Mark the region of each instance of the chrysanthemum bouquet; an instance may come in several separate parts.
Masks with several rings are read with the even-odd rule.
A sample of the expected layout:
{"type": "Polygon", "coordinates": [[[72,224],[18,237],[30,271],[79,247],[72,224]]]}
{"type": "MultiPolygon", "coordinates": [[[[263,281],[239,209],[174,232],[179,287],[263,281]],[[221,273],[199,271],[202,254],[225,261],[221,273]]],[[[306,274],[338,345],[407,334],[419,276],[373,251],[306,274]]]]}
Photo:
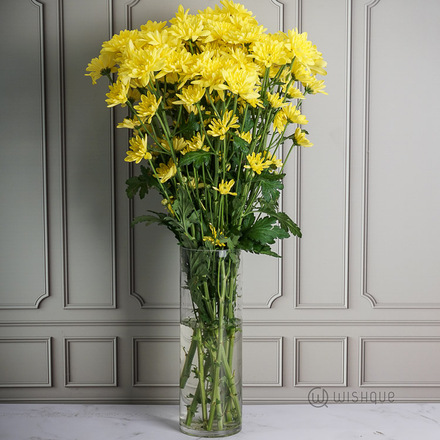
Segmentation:
{"type": "Polygon", "coordinates": [[[94,84],[99,77],[109,78],[108,108],[118,105],[128,108],[128,115],[117,127],[133,130],[125,161],[140,164],[139,174],[127,181],[127,195],[132,198],[137,194],[142,198],[153,188],[163,197],[164,210],[136,218],[134,222],[161,223],[173,232],[182,248],[199,251],[204,249],[212,252],[190,254],[185,258],[186,286],[191,296],[193,315],[185,324],[192,329],[191,346],[187,349],[180,385],[184,389],[191,372],[199,382],[191,396],[185,423],[189,427],[200,409],[199,423],[205,430],[222,429],[242,418],[234,378],[231,347],[241,324],[235,315],[237,292],[235,283],[237,258],[231,256],[236,249],[276,256],[270,245],[290,235],[301,236],[299,228],[288,215],[278,209],[285,163],[294,146],[312,146],[303,127],[308,122],[301,112],[301,102],[306,96],[324,92],[324,83],[315,76],[326,74],[322,55],[303,33],[293,30],[268,34],[245,7],[230,0],[221,0],[222,7],[208,8],[193,15],[180,6],[174,18],[167,22],[149,22],[137,30],[124,30],[103,44],[99,57],[93,59],[86,69],[94,84]],[[285,131],[293,123],[295,130],[285,131]],[[217,250],[225,250],[219,259],[217,250]],[[289,143],[289,151],[281,151],[289,143]]]}

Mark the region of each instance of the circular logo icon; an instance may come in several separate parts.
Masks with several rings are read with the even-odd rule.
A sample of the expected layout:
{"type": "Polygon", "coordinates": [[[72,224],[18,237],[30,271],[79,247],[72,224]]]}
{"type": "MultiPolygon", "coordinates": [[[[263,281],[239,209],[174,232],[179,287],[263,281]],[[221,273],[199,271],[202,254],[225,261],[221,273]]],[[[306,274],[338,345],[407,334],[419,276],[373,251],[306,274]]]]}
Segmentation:
{"type": "Polygon", "coordinates": [[[314,387],[309,391],[308,396],[308,402],[313,406],[317,408],[324,407],[322,406],[327,406],[328,400],[328,395],[327,391],[323,388],[319,387],[314,387]]]}

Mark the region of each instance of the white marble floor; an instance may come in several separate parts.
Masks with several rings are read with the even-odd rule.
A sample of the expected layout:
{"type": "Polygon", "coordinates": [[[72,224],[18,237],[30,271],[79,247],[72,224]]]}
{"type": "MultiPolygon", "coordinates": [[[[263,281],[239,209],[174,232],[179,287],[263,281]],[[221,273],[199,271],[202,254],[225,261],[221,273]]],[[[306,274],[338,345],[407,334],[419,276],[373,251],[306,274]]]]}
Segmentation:
{"type": "MultiPolygon", "coordinates": [[[[309,405],[244,405],[243,431],[230,438],[236,440],[430,440],[440,440],[440,404],[334,404],[327,407],[316,408],[309,405]]],[[[177,412],[177,406],[151,405],[18,404],[0,404],[0,440],[183,440],[192,438],[179,432],[177,412]]]]}

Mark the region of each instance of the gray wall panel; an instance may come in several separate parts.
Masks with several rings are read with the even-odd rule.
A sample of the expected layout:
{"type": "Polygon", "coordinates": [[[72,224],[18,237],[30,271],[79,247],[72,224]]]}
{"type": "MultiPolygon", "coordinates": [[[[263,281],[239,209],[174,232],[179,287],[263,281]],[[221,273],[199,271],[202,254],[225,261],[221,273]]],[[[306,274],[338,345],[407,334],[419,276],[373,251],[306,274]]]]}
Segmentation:
{"type": "Polygon", "coordinates": [[[63,150],[64,204],[65,274],[65,306],[71,308],[115,308],[115,294],[114,203],[113,122],[112,111],[104,111],[105,103],[102,98],[105,94],[106,85],[104,81],[91,92],[89,78],[83,75],[88,63],[100,48],[100,42],[109,39],[112,32],[111,2],[107,0],[90,2],[84,0],[75,2],[62,1],[61,15],[62,25],[62,85],[64,140],[63,150]]]}
{"type": "MultiPolygon", "coordinates": [[[[282,203],[289,214],[300,221],[305,237],[275,245],[283,259],[243,255],[243,373],[245,402],[307,403],[309,391],[315,386],[339,393],[378,391],[394,393],[395,401],[439,401],[440,321],[438,314],[438,172],[438,94],[432,81],[440,66],[437,48],[440,4],[437,0],[408,1],[388,0],[242,0],[268,30],[302,28],[328,61],[327,96],[307,97],[303,109],[308,119],[312,148],[298,152],[288,166],[282,203]],[[423,73],[425,91],[413,87],[423,73]],[[429,61],[427,71],[419,73],[420,59],[429,61]]],[[[93,87],[84,73],[89,60],[97,55],[103,41],[128,26],[137,27],[148,20],[170,19],[181,0],[1,0],[0,29],[12,38],[0,40],[0,55],[5,61],[0,68],[0,187],[0,401],[175,403],[178,395],[179,319],[179,253],[173,237],[165,228],[139,226],[129,229],[131,217],[162,206],[157,197],[131,203],[126,200],[124,182],[136,169],[122,160],[128,147],[128,132],[113,129],[124,116],[124,110],[111,111],[105,106],[106,80],[93,87]]],[[[217,1],[189,0],[183,3],[192,13],[217,1]]]]}
{"type": "Polygon", "coordinates": [[[51,338],[0,338],[0,387],[52,387],[52,378],[51,367],[52,363],[51,350],[51,338]]]}
{"type": "Polygon", "coordinates": [[[0,308],[36,308],[43,299],[49,295],[48,287],[46,177],[46,144],[45,121],[46,117],[45,96],[43,15],[43,4],[37,1],[19,0],[15,2],[2,2],[0,9],[2,36],[0,46],[3,62],[1,67],[0,90],[2,101],[0,108],[0,161],[2,168],[0,175],[0,280],[0,308]]]}

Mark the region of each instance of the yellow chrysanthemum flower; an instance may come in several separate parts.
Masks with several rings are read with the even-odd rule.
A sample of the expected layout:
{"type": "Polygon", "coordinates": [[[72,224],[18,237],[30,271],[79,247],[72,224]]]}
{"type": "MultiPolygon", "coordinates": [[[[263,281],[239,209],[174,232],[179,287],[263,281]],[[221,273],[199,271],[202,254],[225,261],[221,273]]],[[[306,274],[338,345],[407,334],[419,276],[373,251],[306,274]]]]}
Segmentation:
{"type": "Polygon", "coordinates": [[[221,98],[223,99],[224,90],[228,88],[224,83],[223,70],[225,67],[225,59],[215,52],[211,51],[206,51],[196,56],[195,63],[191,70],[191,74],[187,77],[198,77],[192,81],[193,84],[197,84],[204,88],[208,88],[210,94],[214,89],[218,92],[221,98]]]}
{"type": "Polygon", "coordinates": [[[146,87],[150,81],[154,76],[154,72],[161,70],[161,69],[165,63],[166,54],[169,49],[165,47],[151,47],[147,50],[137,48],[131,39],[126,48],[126,52],[124,55],[124,61],[120,66],[118,73],[120,78],[125,82],[133,81],[134,85],[137,87],[146,87]]]}
{"type": "Polygon", "coordinates": [[[193,105],[199,102],[203,97],[205,92],[204,88],[198,85],[192,85],[182,88],[180,93],[176,93],[176,96],[180,98],[179,100],[173,102],[173,104],[183,104],[189,106],[193,105]]]}
{"type": "Polygon", "coordinates": [[[260,95],[257,89],[260,83],[258,73],[254,70],[253,72],[243,69],[238,66],[234,65],[234,67],[230,69],[223,69],[223,76],[228,85],[228,89],[233,93],[238,95],[249,103],[255,107],[255,103],[259,101],[260,95]]]}
{"type": "Polygon", "coordinates": [[[302,146],[306,147],[310,147],[314,145],[305,137],[306,134],[302,131],[300,127],[298,127],[295,131],[294,136],[296,144],[302,146]]]}
{"type": "Polygon", "coordinates": [[[128,99],[127,95],[129,91],[129,87],[125,84],[118,80],[117,82],[109,86],[110,91],[106,95],[108,99],[106,99],[107,107],[112,107],[118,105],[125,107],[126,103],[128,99]]]}
{"type": "Polygon", "coordinates": [[[161,31],[167,24],[167,22],[165,21],[158,22],[149,20],[146,24],[141,25],[140,30],[141,28],[141,33],[147,33],[145,34],[152,32],[161,31]]]}
{"type": "Polygon", "coordinates": [[[173,47],[177,46],[177,40],[175,36],[170,33],[166,28],[162,30],[157,30],[146,32],[140,32],[140,40],[145,42],[147,44],[153,46],[163,47],[164,46],[173,47]]]}
{"type": "Polygon", "coordinates": [[[252,170],[258,174],[262,174],[260,173],[265,169],[269,168],[271,164],[271,161],[265,161],[265,157],[262,157],[262,153],[255,154],[255,152],[251,153],[253,154],[247,155],[247,158],[249,165],[245,165],[244,168],[252,169],[252,170]]]}
{"type": "Polygon", "coordinates": [[[248,143],[250,144],[252,141],[252,135],[251,131],[247,131],[249,132],[237,132],[237,134],[240,138],[244,140],[248,143]]]}
{"type": "Polygon", "coordinates": [[[263,34],[267,29],[262,26],[259,26],[256,20],[243,19],[242,17],[234,16],[229,17],[234,25],[235,29],[230,31],[223,39],[228,44],[237,45],[235,44],[247,45],[251,44],[260,39],[263,34]]]}
{"type": "Polygon", "coordinates": [[[312,42],[307,39],[307,32],[298,33],[297,29],[288,31],[288,37],[289,41],[287,45],[291,50],[296,58],[299,62],[306,66],[313,66],[316,60],[321,58],[321,54],[317,50],[316,46],[312,44],[312,42]]]}
{"type": "Polygon", "coordinates": [[[146,95],[141,95],[141,101],[138,105],[134,106],[134,108],[138,115],[142,118],[146,118],[148,123],[150,124],[154,115],[155,115],[158,108],[162,100],[161,96],[158,100],[155,95],[148,91],[146,95]]]}
{"type": "Polygon", "coordinates": [[[161,183],[164,183],[174,176],[177,172],[177,169],[175,164],[172,158],[171,157],[167,164],[163,163],[159,164],[159,166],[156,170],[156,177],[159,178],[161,183]]]}
{"type": "Polygon", "coordinates": [[[198,189],[206,187],[204,186],[206,185],[202,182],[200,182],[193,177],[192,177],[187,180],[187,181],[189,188],[194,189],[198,188],[198,189]]]}
{"type": "Polygon", "coordinates": [[[221,0],[220,4],[221,3],[224,7],[224,10],[232,16],[236,16],[252,18],[252,12],[251,12],[245,8],[245,6],[239,3],[235,3],[231,0],[221,0]]]}
{"type": "Polygon", "coordinates": [[[311,80],[312,76],[312,75],[309,69],[307,68],[296,59],[295,59],[292,65],[292,67],[291,71],[297,81],[299,81],[304,84],[305,83],[311,80]]]}
{"type": "Polygon", "coordinates": [[[209,31],[204,29],[203,23],[201,17],[192,15],[189,14],[189,9],[185,11],[182,5],[180,5],[176,14],[175,18],[171,19],[170,22],[172,24],[169,29],[169,33],[180,39],[186,41],[190,40],[194,42],[201,37],[205,37],[209,35],[209,31]]]}
{"type": "Polygon", "coordinates": [[[116,62],[113,53],[102,53],[99,57],[93,58],[86,69],[89,73],[84,76],[90,76],[93,84],[96,84],[96,80],[100,78],[108,73],[113,73],[117,71],[117,69],[115,66],[116,62]]]}
{"type": "Polygon", "coordinates": [[[313,77],[310,81],[305,83],[305,88],[308,93],[312,94],[321,93],[327,95],[329,94],[324,91],[325,86],[324,81],[325,80],[317,80],[313,77]]]}
{"type": "Polygon", "coordinates": [[[122,52],[130,41],[135,41],[138,36],[138,30],[122,30],[119,34],[115,34],[109,41],[107,41],[102,44],[102,49],[101,53],[107,53],[105,52],[114,53],[118,53],[122,52]]]}
{"type": "Polygon", "coordinates": [[[283,91],[286,93],[289,98],[294,99],[304,99],[304,96],[302,92],[296,87],[292,85],[290,86],[286,92],[286,88],[287,84],[283,87],[283,91]]]}
{"type": "Polygon", "coordinates": [[[279,40],[277,37],[272,38],[272,35],[265,35],[264,37],[252,44],[251,48],[252,52],[251,56],[257,61],[261,63],[266,67],[270,67],[273,65],[282,65],[286,64],[290,62],[292,58],[291,58],[284,42],[279,40]]]}
{"type": "Polygon", "coordinates": [[[163,76],[167,76],[167,81],[173,83],[178,81],[180,75],[184,74],[193,63],[191,54],[183,48],[176,48],[171,51],[168,51],[163,61],[164,63],[161,68],[161,70],[156,73],[156,78],[162,78],[163,76]],[[173,79],[172,81],[169,81],[169,77],[173,79]]]}
{"type": "Polygon", "coordinates": [[[222,40],[227,39],[227,35],[234,30],[234,26],[230,22],[222,21],[217,21],[211,20],[205,22],[206,29],[210,32],[203,40],[204,43],[210,43],[214,41],[222,40]]]}
{"type": "Polygon", "coordinates": [[[283,133],[287,124],[287,117],[285,113],[279,110],[275,116],[273,123],[273,131],[277,130],[279,133],[283,133]]]}
{"type": "Polygon", "coordinates": [[[204,144],[205,137],[204,135],[202,136],[199,132],[194,136],[193,136],[191,140],[187,140],[185,145],[187,145],[179,152],[183,155],[184,155],[189,152],[202,150],[205,151],[209,151],[209,147],[205,145],[204,144]]]}
{"type": "Polygon", "coordinates": [[[269,92],[267,92],[267,99],[269,102],[272,108],[279,108],[283,107],[287,105],[287,103],[283,101],[283,100],[279,95],[279,93],[273,94],[272,94],[269,92]]]}
{"type": "Polygon", "coordinates": [[[235,196],[238,194],[230,191],[232,187],[235,183],[235,181],[236,180],[232,179],[228,182],[225,182],[223,178],[221,183],[219,183],[218,189],[217,187],[213,187],[213,189],[220,192],[220,194],[225,195],[230,195],[235,196]]]}
{"type": "Polygon", "coordinates": [[[170,200],[170,201],[167,199],[163,199],[161,202],[162,205],[165,206],[169,213],[173,216],[175,216],[175,213],[172,207],[173,199],[174,199],[171,195],[170,200]],[[170,202],[171,200],[171,204],[170,202]]]}
{"type": "Polygon", "coordinates": [[[226,112],[223,116],[222,120],[214,119],[209,125],[210,130],[206,130],[208,134],[214,137],[219,137],[222,141],[225,137],[225,136],[229,129],[234,128],[238,128],[239,126],[238,121],[238,117],[235,115],[233,115],[233,110],[226,112]]]}
{"type": "MultiPolygon", "coordinates": [[[[315,61],[314,65],[310,66],[309,66],[312,73],[316,75],[317,74],[324,75],[324,76],[328,74],[324,68],[328,65],[326,64],[328,63],[321,58],[317,58],[319,59],[315,59],[315,61]]],[[[320,56],[322,54],[318,52],[320,56]]]]}
{"type": "Polygon", "coordinates": [[[264,163],[270,163],[270,165],[274,165],[277,169],[278,168],[283,166],[283,163],[281,159],[277,159],[277,158],[275,155],[268,151],[264,151],[266,152],[263,152],[263,158],[267,161],[264,163]]]}
{"type": "Polygon", "coordinates": [[[297,109],[294,105],[290,104],[280,110],[286,115],[286,116],[289,122],[303,125],[308,123],[307,119],[306,119],[305,115],[302,115],[299,109],[297,109]]]}
{"type": "MultiPolygon", "coordinates": [[[[175,152],[179,152],[186,148],[187,146],[187,141],[182,137],[176,136],[172,138],[172,147],[175,152]]],[[[170,146],[167,140],[163,139],[160,142],[160,144],[165,150],[170,151],[170,146]]]]}
{"type": "Polygon", "coordinates": [[[218,237],[221,236],[219,237],[228,238],[224,236],[222,231],[217,232],[214,226],[210,223],[209,226],[212,236],[205,236],[203,237],[203,241],[208,241],[217,246],[224,247],[226,246],[226,244],[221,242],[220,241],[218,237]]]}
{"type": "Polygon", "coordinates": [[[274,120],[273,125],[274,130],[278,130],[279,134],[283,132],[288,122],[293,123],[304,125],[308,123],[306,116],[301,114],[300,110],[293,105],[289,104],[282,108],[278,112],[275,116],[274,120]]]}
{"type": "Polygon", "coordinates": [[[136,137],[131,138],[129,142],[131,151],[126,152],[127,156],[124,160],[127,162],[136,162],[137,164],[143,159],[150,160],[152,157],[151,153],[147,151],[147,139],[138,135],[134,136],[136,137]]]}
{"type": "Polygon", "coordinates": [[[117,125],[117,128],[125,128],[133,130],[138,129],[141,124],[141,122],[136,118],[132,119],[128,118],[124,118],[124,120],[117,125]]]}

